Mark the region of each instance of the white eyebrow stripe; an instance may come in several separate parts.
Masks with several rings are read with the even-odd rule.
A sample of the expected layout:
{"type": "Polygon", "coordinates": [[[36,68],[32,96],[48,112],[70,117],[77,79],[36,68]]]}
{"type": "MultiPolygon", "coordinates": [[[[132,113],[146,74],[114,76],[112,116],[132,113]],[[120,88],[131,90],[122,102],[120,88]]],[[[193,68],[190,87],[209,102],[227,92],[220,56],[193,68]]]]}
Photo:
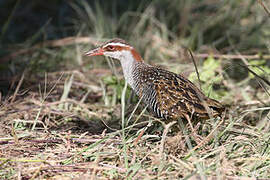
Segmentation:
{"type": "Polygon", "coordinates": [[[111,46],[118,46],[125,47],[129,47],[131,46],[121,43],[109,43],[104,47],[111,46]]]}

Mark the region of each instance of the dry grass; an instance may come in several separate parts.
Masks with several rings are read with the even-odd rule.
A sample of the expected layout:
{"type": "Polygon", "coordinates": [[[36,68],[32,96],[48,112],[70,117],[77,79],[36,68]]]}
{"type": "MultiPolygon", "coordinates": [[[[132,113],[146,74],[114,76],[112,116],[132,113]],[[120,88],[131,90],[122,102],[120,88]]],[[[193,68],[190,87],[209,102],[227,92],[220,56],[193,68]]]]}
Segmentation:
{"type": "MultiPolygon", "coordinates": [[[[99,84],[99,77],[95,71],[87,71],[87,76],[76,71],[61,73],[48,73],[42,83],[35,82],[36,88],[27,89],[24,85],[28,82],[24,75],[18,83],[17,89],[11,97],[2,102],[0,114],[1,120],[1,176],[7,178],[21,178],[30,179],[41,178],[62,179],[66,178],[91,179],[124,179],[129,178],[144,179],[189,178],[236,178],[241,176],[250,177],[269,177],[270,155],[268,144],[270,123],[269,125],[268,115],[256,116],[263,111],[269,111],[269,107],[259,108],[259,103],[237,106],[231,106],[222,120],[201,122],[200,130],[196,130],[201,143],[197,144],[185,129],[177,135],[172,129],[171,124],[165,125],[160,124],[153,129],[143,134],[138,142],[137,137],[140,133],[141,126],[135,127],[133,121],[121,128],[121,106],[104,106],[102,100],[102,88],[99,84]],[[245,120],[254,117],[259,118],[256,126],[249,125],[245,120]],[[165,126],[164,132],[161,126],[165,126]]],[[[155,120],[146,114],[142,115],[135,112],[133,119],[139,116],[144,121],[155,120]]],[[[127,121],[129,114],[126,115],[123,121],[127,121]]]]}

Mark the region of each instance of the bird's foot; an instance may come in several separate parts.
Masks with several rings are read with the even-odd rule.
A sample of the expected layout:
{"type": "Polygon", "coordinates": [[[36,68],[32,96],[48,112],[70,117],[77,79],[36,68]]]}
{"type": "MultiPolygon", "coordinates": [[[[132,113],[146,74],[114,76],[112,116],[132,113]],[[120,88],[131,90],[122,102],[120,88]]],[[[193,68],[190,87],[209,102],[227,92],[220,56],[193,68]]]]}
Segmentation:
{"type": "Polygon", "coordinates": [[[199,144],[203,141],[204,137],[202,137],[202,136],[198,134],[199,129],[201,125],[199,122],[194,128],[191,128],[191,132],[192,136],[193,137],[195,142],[197,143],[195,144],[199,144]]]}

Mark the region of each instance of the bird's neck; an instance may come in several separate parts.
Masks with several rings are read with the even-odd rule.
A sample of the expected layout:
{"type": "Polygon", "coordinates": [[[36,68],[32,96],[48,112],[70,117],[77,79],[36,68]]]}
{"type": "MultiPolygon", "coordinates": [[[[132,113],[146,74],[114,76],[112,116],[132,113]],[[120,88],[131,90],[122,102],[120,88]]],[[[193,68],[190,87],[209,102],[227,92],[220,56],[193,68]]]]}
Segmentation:
{"type": "Polygon", "coordinates": [[[122,51],[121,56],[119,58],[120,61],[122,66],[123,72],[125,79],[132,88],[133,88],[134,84],[134,78],[133,74],[135,73],[137,67],[138,69],[139,65],[140,64],[144,64],[143,60],[139,54],[133,49],[129,51],[122,51]]]}

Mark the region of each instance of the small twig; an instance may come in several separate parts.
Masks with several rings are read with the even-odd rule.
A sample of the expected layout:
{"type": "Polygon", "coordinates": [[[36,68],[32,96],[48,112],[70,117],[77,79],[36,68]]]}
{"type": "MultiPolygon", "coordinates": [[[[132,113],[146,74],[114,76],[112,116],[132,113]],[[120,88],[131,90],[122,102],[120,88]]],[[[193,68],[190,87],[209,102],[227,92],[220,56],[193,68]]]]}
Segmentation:
{"type": "MultiPolygon", "coordinates": [[[[45,164],[46,160],[38,159],[23,159],[13,158],[15,159],[7,158],[1,158],[0,156],[0,161],[2,161],[9,162],[7,161],[14,162],[26,162],[30,163],[37,162],[44,162],[45,164]]],[[[1,163],[0,165],[2,165],[1,163]]]]}
{"type": "Polygon", "coordinates": [[[24,79],[25,71],[24,69],[24,72],[23,72],[19,82],[16,88],[11,100],[10,103],[13,103],[16,97],[21,86],[24,79]]]}
{"type": "Polygon", "coordinates": [[[228,54],[230,55],[220,54],[194,54],[194,57],[202,58],[206,58],[210,56],[214,58],[227,59],[243,59],[241,58],[250,59],[270,59],[270,55],[256,55],[258,54],[254,55],[232,55],[228,54]]]}
{"type": "Polygon", "coordinates": [[[270,18],[270,11],[263,2],[262,0],[257,0],[258,2],[264,9],[269,16],[270,18]]]}
{"type": "MultiPolygon", "coordinates": [[[[61,140],[60,138],[58,139],[46,139],[34,140],[36,139],[30,140],[21,140],[19,141],[23,144],[28,144],[26,143],[32,144],[53,143],[62,143],[64,142],[62,138],[61,140]]],[[[77,138],[72,138],[70,139],[72,143],[79,143],[81,144],[86,143],[84,144],[97,143],[95,142],[102,140],[100,139],[89,139],[83,138],[85,139],[77,138]]],[[[7,144],[12,144],[16,143],[15,139],[14,141],[6,140],[0,140],[0,145],[7,144]]],[[[119,143],[115,140],[113,141],[109,141],[112,142],[115,144],[121,144],[119,143]]]]}
{"type": "Polygon", "coordinates": [[[61,172],[86,172],[90,170],[96,169],[96,171],[108,171],[113,169],[117,171],[118,172],[124,173],[127,172],[127,169],[121,168],[107,164],[99,163],[97,166],[96,164],[92,162],[93,163],[81,163],[74,165],[58,165],[52,166],[54,165],[47,166],[42,168],[42,171],[46,171],[61,172]]]}
{"type": "Polygon", "coordinates": [[[269,87],[270,85],[270,81],[269,81],[265,78],[261,76],[260,76],[249,68],[248,65],[244,64],[246,65],[238,64],[239,66],[243,67],[249,71],[251,73],[257,78],[261,80],[267,84],[269,87]]]}
{"type": "Polygon", "coordinates": [[[201,82],[200,77],[196,63],[193,55],[191,50],[189,48],[187,49],[190,55],[194,65],[198,80],[199,80],[199,85],[201,91],[201,82]]]}
{"type": "Polygon", "coordinates": [[[265,91],[268,95],[269,96],[270,96],[270,92],[269,94],[267,87],[266,89],[265,85],[266,83],[269,87],[270,86],[270,82],[265,78],[259,75],[253,71],[248,67],[249,65],[245,58],[242,58],[242,60],[244,63],[244,65],[238,63],[238,65],[247,69],[250,73],[254,75],[258,83],[265,91]],[[264,82],[265,84],[261,83],[264,82]]]}
{"type": "Polygon", "coordinates": [[[58,47],[81,43],[85,44],[89,43],[94,44],[96,44],[96,41],[89,37],[66,37],[66,38],[55,40],[50,40],[40,43],[37,44],[29,48],[18,50],[6,56],[1,59],[0,60],[1,63],[11,60],[11,59],[21,55],[29,53],[41,48],[48,47],[58,47]]]}

